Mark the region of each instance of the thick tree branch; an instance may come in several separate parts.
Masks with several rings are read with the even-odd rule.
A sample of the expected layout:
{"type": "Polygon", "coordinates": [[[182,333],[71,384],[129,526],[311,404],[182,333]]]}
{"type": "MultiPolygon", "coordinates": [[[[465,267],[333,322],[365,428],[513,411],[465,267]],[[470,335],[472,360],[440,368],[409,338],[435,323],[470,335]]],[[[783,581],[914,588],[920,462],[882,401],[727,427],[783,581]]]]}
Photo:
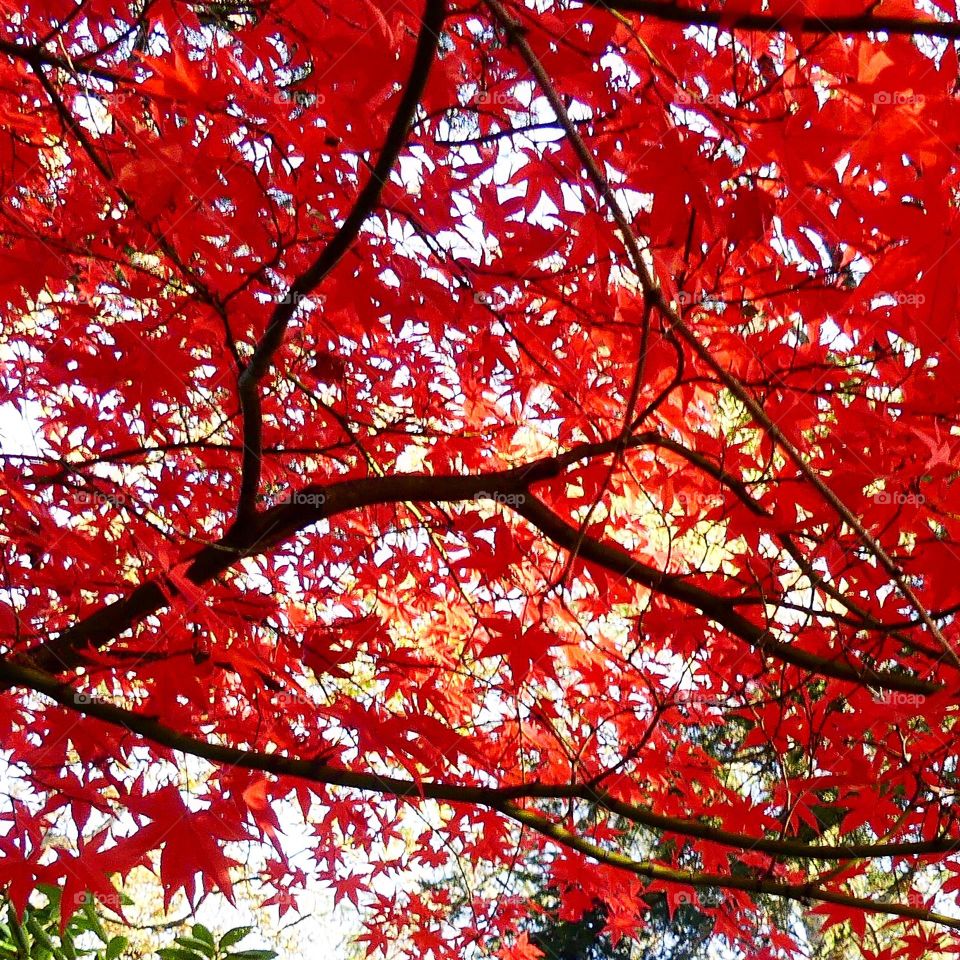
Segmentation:
{"type": "Polygon", "coordinates": [[[637,276],[645,301],[654,303],[669,325],[746,409],[754,420],[780,448],[822,498],[850,528],[868,551],[873,555],[902,595],[913,608],[954,666],[960,668],[960,656],[947,640],[898,565],[885,549],[827,483],[816,473],[786,434],[768,415],[746,386],[715,358],[665,295],[658,279],[646,260],[632,225],[597,161],[582,139],[551,79],[525,37],[521,25],[506,10],[499,0],[484,0],[495,20],[518,50],[559,121],[575,153],[586,169],[591,182],[608,207],[619,230],[633,270],[637,276]]]}
{"type": "Polygon", "coordinates": [[[604,9],[637,14],[680,24],[715,27],[729,31],[733,29],[779,32],[846,35],[883,32],[889,34],[954,39],[960,38],[960,21],[882,15],[875,15],[866,10],[861,14],[814,16],[802,16],[799,6],[786,4],[787,9],[784,13],[762,12],[747,12],[735,9],[723,9],[723,4],[711,8],[651,0],[587,0],[589,5],[604,9]]]}
{"type": "Polygon", "coordinates": [[[792,884],[757,877],[710,874],[669,868],[658,864],[636,861],[624,855],[609,851],[575,834],[545,817],[532,811],[508,805],[501,809],[505,814],[567,848],[573,849],[598,861],[653,881],[692,886],[698,888],[733,889],[765,894],[806,903],[812,900],[840,905],[867,912],[896,916],[906,919],[923,920],[960,931],[960,920],[930,911],[925,908],[896,903],[882,902],[853,896],[825,888],[818,883],[792,884]]]}
{"type": "MultiPolygon", "coordinates": [[[[532,485],[559,475],[573,461],[610,452],[617,439],[602,445],[588,445],[516,468],[468,476],[406,474],[358,479],[304,487],[291,502],[277,504],[241,528],[234,528],[224,538],[197,551],[179,566],[188,580],[199,586],[212,580],[244,557],[260,555],[319,521],[355,509],[385,503],[447,503],[474,500],[479,494],[493,492],[514,495],[514,510],[556,544],[569,551],[576,549],[588,560],[700,612],[761,653],[820,675],[889,690],[928,695],[940,688],[935,684],[916,677],[817,656],[775,639],[768,631],[734,611],[735,600],[716,595],[679,575],[666,573],[632,557],[620,548],[587,537],[580,539],[578,531],[529,493],[532,485]]],[[[84,649],[103,647],[145,617],[166,607],[178,590],[166,575],[143,583],[126,596],[98,610],[39,647],[19,655],[19,661],[55,674],[84,663],[84,649]]]]}
{"type": "Polygon", "coordinates": [[[920,694],[930,694],[937,688],[932,683],[908,676],[900,676],[861,665],[821,657],[803,650],[795,645],[777,641],[769,631],[736,613],[732,601],[714,595],[679,576],[667,574],[642,563],[617,546],[606,544],[588,537],[581,537],[577,530],[535,498],[529,497],[513,508],[557,545],[578,553],[588,560],[657,592],[696,609],[763,654],[820,675],[847,681],[920,694]]]}
{"type": "Polygon", "coordinates": [[[664,817],[615,799],[588,786],[531,784],[501,789],[413,780],[341,768],[310,760],[212,743],[174,730],[154,718],[107,702],[79,696],[75,688],[42,671],[9,662],[0,664],[0,680],[9,687],[23,687],[45,695],[65,708],[125,729],[160,746],[220,764],[393,797],[483,806],[501,813],[564,846],[593,859],[653,881],[704,888],[735,889],[804,901],[814,899],[870,912],[929,922],[960,930],[960,921],[919,907],[860,898],[827,889],[817,883],[791,884],[757,877],[714,874],[672,869],[658,864],[638,861],[601,847],[535,811],[517,806],[517,800],[576,798],[599,804],[609,811],[646,826],[742,849],[752,849],[808,859],[839,860],[952,852],[957,840],[893,844],[825,846],[739,835],[680,818],[664,817]]]}
{"type": "Polygon", "coordinates": [[[255,512],[261,472],[262,448],[262,417],[259,386],[284,338],[287,327],[303,299],[309,296],[336,266],[350,247],[376,205],[406,140],[437,52],[440,33],[446,14],[445,0],[427,0],[409,77],[377,160],[347,217],[316,259],[290,286],[271,314],[265,332],[237,382],[243,422],[243,452],[241,484],[237,514],[237,526],[246,523],[255,512]]]}

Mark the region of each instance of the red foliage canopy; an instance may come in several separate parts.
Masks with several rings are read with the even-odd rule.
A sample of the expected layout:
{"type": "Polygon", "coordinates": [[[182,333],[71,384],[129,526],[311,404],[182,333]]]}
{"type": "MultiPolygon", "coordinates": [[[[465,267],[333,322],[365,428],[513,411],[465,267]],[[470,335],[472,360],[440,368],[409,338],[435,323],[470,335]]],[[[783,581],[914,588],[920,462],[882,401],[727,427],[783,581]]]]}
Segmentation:
{"type": "Polygon", "coordinates": [[[955,726],[960,702],[960,577],[958,277],[958,23],[908,0],[709,3],[366,0],[358,3],[50,0],[5,5],[0,46],[0,235],[2,492],[0,747],[8,764],[0,869],[17,904],[39,880],[96,891],[154,854],[167,890],[228,887],[231,844],[251,839],[270,851],[263,874],[283,906],[292,888],[324,880],[367,911],[371,952],[409,928],[416,953],[459,956],[499,935],[516,956],[534,955],[516,926],[528,907],[510,872],[520,857],[540,857],[573,917],[600,899],[615,933],[639,930],[652,893],[695,899],[729,940],[789,952],[791,928],[770,904],[796,901],[858,931],[892,921],[905,951],[924,957],[960,930],[955,726]],[[392,877],[448,870],[463,857],[476,881],[466,918],[448,887],[415,892],[392,877]],[[286,862],[278,809],[296,798],[315,836],[309,868],[286,862]]]}

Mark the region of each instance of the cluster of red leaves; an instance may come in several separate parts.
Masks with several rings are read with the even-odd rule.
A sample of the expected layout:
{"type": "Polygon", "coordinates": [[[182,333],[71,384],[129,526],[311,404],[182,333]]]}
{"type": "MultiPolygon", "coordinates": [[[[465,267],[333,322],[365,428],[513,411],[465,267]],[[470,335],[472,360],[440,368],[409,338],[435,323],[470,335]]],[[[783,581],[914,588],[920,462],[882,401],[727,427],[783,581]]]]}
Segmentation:
{"type": "Polygon", "coordinates": [[[942,881],[959,838],[954,734],[960,676],[957,452],[960,415],[957,25],[902,0],[715,4],[358,3],[47,0],[4,7],[0,43],[0,427],[8,436],[0,465],[0,636],[5,647],[0,735],[9,781],[0,864],[18,905],[38,880],[97,891],[155,853],[167,892],[229,886],[231,844],[253,839],[272,851],[262,878],[282,909],[299,887],[323,881],[367,912],[371,952],[406,932],[414,953],[456,956],[501,937],[514,958],[536,955],[518,924],[529,908],[511,873],[519,857],[543,857],[571,917],[602,901],[616,937],[639,931],[651,895],[681,891],[717,920],[717,934],[773,955],[791,946],[773,927],[770,898],[802,901],[861,932],[875,909],[891,913],[902,935],[890,948],[919,956],[947,946],[957,880],[942,881]],[[277,807],[296,799],[315,837],[310,870],[287,863],[277,807]],[[396,877],[449,871],[457,858],[469,863],[476,888],[412,890],[396,877]],[[181,757],[192,752],[214,762],[188,782],[181,757]],[[37,436],[19,443],[17,417],[37,436]]]}

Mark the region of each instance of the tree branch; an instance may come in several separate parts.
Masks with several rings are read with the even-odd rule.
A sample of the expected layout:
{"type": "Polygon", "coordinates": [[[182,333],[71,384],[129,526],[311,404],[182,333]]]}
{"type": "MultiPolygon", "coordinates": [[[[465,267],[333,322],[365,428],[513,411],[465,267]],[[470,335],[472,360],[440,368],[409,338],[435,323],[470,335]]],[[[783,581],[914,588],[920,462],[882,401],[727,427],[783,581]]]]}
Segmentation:
{"type": "MultiPolygon", "coordinates": [[[[244,557],[259,555],[319,521],[355,509],[384,503],[447,503],[474,500],[481,493],[495,492],[515,495],[514,510],[557,545],[571,551],[576,548],[588,560],[699,611],[763,654],[821,675],[887,690],[929,695],[940,689],[937,684],[909,675],[883,671],[821,657],[775,639],[769,632],[736,612],[734,602],[693,584],[681,575],[667,573],[634,558],[620,548],[585,537],[581,540],[574,528],[529,493],[532,485],[559,475],[572,461],[610,452],[617,440],[585,446],[554,457],[544,458],[516,468],[475,475],[434,475],[412,474],[365,478],[306,486],[293,499],[257,515],[256,522],[232,529],[220,540],[203,547],[179,565],[187,579],[196,585],[206,584],[244,557]]],[[[129,595],[111,603],[62,632],[58,637],[18,656],[18,661],[56,674],[84,663],[83,649],[103,647],[145,617],[167,606],[178,590],[166,573],[137,587],[129,595]]]]}
{"type": "Polygon", "coordinates": [[[532,811],[507,805],[500,810],[508,816],[549,838],[560,845],[577,851],[600,862],[650,880],[673,884],[687,885],[699,888],[735,889],[753,893],[761,893],[804,903],[813,900],[835,904],[867,912],[883,914],[930,922],[960,931],[960,920],[930,911],[925,908],[896,903],[886,903],[853,896],[827,889],[814,882],[794,884],[750,876],[721,875],[674,869],[653,863],[636,861],[626,856],[609,851],[573,833],[543,816],[532,811]]]}
{"type": "Polygon", "coordinates": [[[743,383],[714,357],[664,294],[656,275],[645,259],[631,224],[603,172],[581,137],[551,79],[525,37],[521,25],[509,14],[498,0],[485,0],[486,5],[511,42],[515,45],[562,126],[575,154],[587,170],[590,181],[609,208],[622,237],[632,268],[638,278],[645,302],[652,302],[662,313],[670,328],[678,334],[702,362],[716,374],[720,381],[745,408],[754,420],[781,449],[820,496],[850,528],[868,551],[872,554],[936,640],[954,666],[960,668],[960,656],[947,640],[896,562],[843,501],[807,462],[800,451],[765,411],[743,383]]]}
{"type": "Polygon", "coordinates": [[[856,665],[815,655],[790,644],[777,641],[769,631],[736,613],[732,602],[694,585],[677,575],[666,574],[635,559],[621,548],[579,535],[578,531],[538,500],[529,497],[513,508],[556,544],[624,577],[696,609],[763,654],[820,675],[856,683],[926,695],[936,691],[936,685],[914,677],[875,670],[865,665],[856,665]]]}
{"type": "Polygon", "coordinates": [[[698,887],[741,890],[803,901],[813,899],[871,912],[930,922],[960,930],[960,920],[908,905],[874,901],[826,889],[816,883],[790,884],[758,877],[714,874],[672,869],[655,863],[637,861],[606,849],[570,831],[536,811],[517,806],[516,799],[556,799],[573,797],[599,803],[610,811],[642,824],[743,849],[771,850],[810,859],[840,860],[947,852],[956,849],[957,840],[942,839],[928,843],[826,846],[738,835],[679,818],[662,817],[614,799],[606,793],[578,785],[551,786],[536,784],[502,788],[491,788],[412,780],[346,769],[276,753],[267,753],[217,744],[175,731],[155,718],[103,701],[84,698],[71,686],[46,673],[17,664],[0,662],[0,679],[8,686],[22,687],[41,693],[65,708],[127,730],[158,745],[216,763],[393,797],[483,806],[499,812],[564,846],[601,862],[652,881],[698,887]]]}
{"type": "Polygon", "coordinates": [[[795,6],[783,14],[768,12],[752,12],[696,7],[655,0],[587,0],[588,5],[607,10],[639,14],[661,20],[683,24],[713,27],[729,31],[736,29],[766,32],[786,32],[820,34],[857,34],[883,32],[888,34],[953,39],[960,39],[960,20],[917,19],[897,16],[862,14],[816,16],[803,16],[795,6]]]}
{"type": "Polygon", "coordinates": [[[238,390],[243,422],[243,451],[241,485],[236,521],[238,526],[247,522],[256,512],[256,499],[260,484],[262,449],[262,417],[259,386],[284,338],[287,327],[303,299],[311,294],[340,261],[358,235],[365,221],[373,211],[405,142],[428,78],[437,50],[440,32],[446,15],[445,0],[427,0],[409,77],[377,160],[346,219],[312,264],[290,286],[272,313],[263,336],[238,380],[238,390]]]}

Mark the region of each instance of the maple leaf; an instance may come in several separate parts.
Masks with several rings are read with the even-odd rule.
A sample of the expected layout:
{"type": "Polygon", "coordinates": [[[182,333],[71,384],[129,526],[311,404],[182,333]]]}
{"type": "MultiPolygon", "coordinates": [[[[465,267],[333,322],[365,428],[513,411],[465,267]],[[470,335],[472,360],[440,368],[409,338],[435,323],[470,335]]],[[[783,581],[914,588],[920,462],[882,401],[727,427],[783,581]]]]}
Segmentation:
{"type": "Polygon", "coordinates": [[[495,622],[491,621],[487,625],[488,630],[492,630],[493,635],[478,653],[482,657],[504,657],[509,664],[517,682],[522,682],[528,676],[535,665],[542,670],[550,670],[549,651],[560,644],[560,640],[548,631],[539,626],[524,630],[520,630],[508,621],[495,622]]]}
{"type": "Polygon", "coordinates": [[[334,891],[334,903],[336,904],[345,899],[349,900],[354,906],[359,907],[361,895],[367,889],[365,877],[352,875],[330,881],[334,891]]]}
{"type": "Polygon", "coordinates": [[[495,955],[503,960],[539,960],[545,955],[537,946],[530,942],[527,932],[521,932],[512,943],[501,948],[495,955]]]}

